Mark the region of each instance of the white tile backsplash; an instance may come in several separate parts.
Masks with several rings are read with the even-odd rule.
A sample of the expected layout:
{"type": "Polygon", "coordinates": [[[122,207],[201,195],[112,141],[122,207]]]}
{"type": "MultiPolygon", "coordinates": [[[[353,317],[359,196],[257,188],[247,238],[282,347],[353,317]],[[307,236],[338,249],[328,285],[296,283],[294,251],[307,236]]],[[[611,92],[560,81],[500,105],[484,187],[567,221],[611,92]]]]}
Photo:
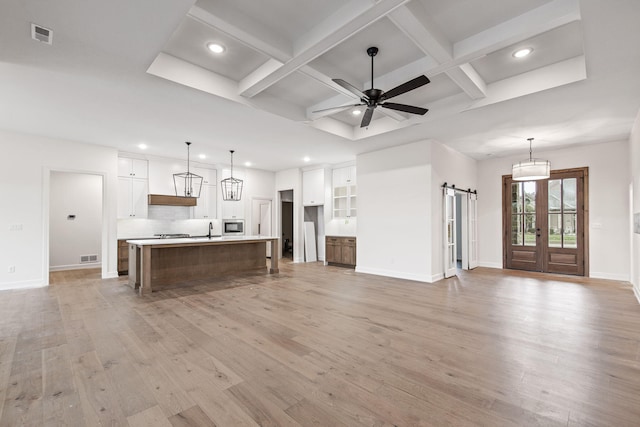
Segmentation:
{"type": "Polygon", "coordinates": [[[335,219],[335,218],[326,224],[325,235],[330,236],[356,236],[357,222],[356,218],[349,218],[335,219]]]}
{"type": "Polygon", "coordinates": [[[190,219],[191,215],[191,211],[193,208],[186,206],[178,206],[156,205],[148,205],[148,219],[165,220],[185,220],[190,219]]]}
{"type": "Polygon", "coordinates": [[[222,231],[221,219],[176,219],[172,220],[166,219],[127,219],[118,219],[118,229],[117,233],[118,239],[153,237],[156,234],[172,234],[183,233],[195,236],[208,234],[209,224],[211,222],[213,226],[212,235],[220,235],[222,231]]]}

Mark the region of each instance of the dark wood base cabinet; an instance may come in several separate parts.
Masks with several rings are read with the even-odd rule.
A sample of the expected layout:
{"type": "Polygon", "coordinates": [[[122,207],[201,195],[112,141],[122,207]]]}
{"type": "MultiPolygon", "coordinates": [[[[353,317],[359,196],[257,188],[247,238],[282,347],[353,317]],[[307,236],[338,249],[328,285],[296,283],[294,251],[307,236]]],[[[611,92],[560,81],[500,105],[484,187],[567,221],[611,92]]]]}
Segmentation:
{"type": "Polygon", "coordinates": [[[330,236],[326,236],[326,263],[354,267],[356,266],[356,237],[330,236]]]}

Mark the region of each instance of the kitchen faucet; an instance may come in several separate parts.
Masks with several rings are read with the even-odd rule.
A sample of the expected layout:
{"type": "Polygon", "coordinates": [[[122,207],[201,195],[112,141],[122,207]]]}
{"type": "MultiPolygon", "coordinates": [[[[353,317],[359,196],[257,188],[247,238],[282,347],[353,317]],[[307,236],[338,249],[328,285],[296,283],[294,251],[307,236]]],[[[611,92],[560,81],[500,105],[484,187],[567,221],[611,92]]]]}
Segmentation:
{"type": "Polygon", "coordinates": [[[211,234],[213,227],[213,226],[212,222],[209,223],[208,237],[210,240],[212,236],[211,234]]]}

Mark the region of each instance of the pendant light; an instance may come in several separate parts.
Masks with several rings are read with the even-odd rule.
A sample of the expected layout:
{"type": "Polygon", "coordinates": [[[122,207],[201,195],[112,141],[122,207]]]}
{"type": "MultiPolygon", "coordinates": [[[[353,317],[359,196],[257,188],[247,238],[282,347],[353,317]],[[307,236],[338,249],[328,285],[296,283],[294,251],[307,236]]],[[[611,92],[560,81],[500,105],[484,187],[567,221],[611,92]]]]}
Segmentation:
{"type": "Polygon", "coordinates": [[[224,201],[239,201],[241,200],[243,185],[243,181],[239,179],[233,178],[233,156],[234,150],[230,150],[231,156],[231,169],[230,178],[228,178],[221,180],[222,194],[224,201]]]}
{"type": "Polygon", "coordinates": [[[536,159],[532,158],[532,142],[534,138],[528,138],[530,149],[529,159],[521,161],[512,165],[512,179],[515,181],[528,181],[546,179],[550,177],[550,162],[547,160],[536,159]]]}
{"type": "Polygon", "coordinates": [[[203,177],[199,175],[190,172],[190,148],[191,142],[184,142],[187,146],[187,171],[182,173],[173,174],[174,185],[176,196],[191,197],[199,198],[203,181],[203,177]]]}

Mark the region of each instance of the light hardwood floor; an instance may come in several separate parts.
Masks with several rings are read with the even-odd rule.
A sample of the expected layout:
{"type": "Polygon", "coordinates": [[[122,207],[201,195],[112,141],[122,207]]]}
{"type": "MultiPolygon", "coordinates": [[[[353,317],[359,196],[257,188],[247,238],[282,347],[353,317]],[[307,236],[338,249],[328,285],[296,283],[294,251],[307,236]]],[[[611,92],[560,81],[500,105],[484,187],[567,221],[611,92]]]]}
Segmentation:
{"type": "Polygon", "coordinates": [[[0,292],[0,425],[135,426],[240,426],[244,425],[305,426],[446,426],[557,426],[640,426],[640,306],[627,283],[478,268],[459,277],[428,284],[359,274],[338,267],[284,262],[279,275],[255,274],[139,296],[120,279],[100,280],[98,271],[54,272],[50,288],[0,292]]]}

